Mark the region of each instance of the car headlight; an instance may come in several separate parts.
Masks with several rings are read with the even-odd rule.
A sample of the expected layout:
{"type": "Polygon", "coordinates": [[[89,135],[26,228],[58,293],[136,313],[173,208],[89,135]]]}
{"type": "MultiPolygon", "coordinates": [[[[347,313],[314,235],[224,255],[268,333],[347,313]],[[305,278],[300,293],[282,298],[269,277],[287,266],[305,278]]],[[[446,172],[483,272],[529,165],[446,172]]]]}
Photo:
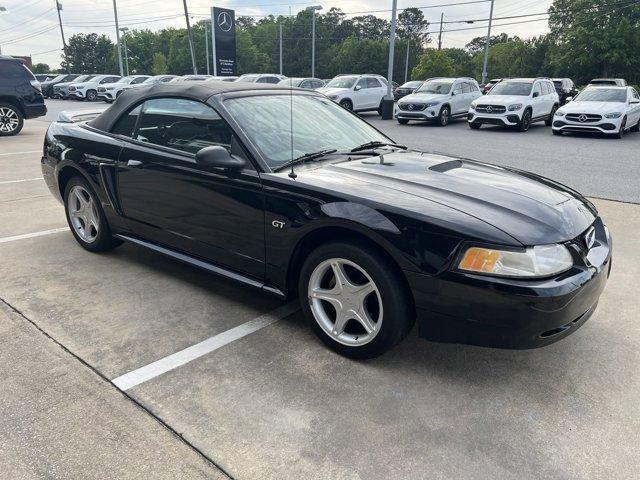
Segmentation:
{"type": "Polygon", "coordinates": [[[557,110],[555,113],[555,116],[561,117],[565,116],[565,112],[561,110],[557,110]]]}
{"type": "Polygon", "coordinates": [[[106,87],[106,90],[114,90],[115,87],[106,87]]]}
{"type": "Polygon", "coordinates": [[[338,95],[328,95],[328,98],[334,101],[338,99],[338,95]]]}
{"type": "Polygon", "coordinates": [[[516,111],[521,109],[522,108],[522,104],[511,104],[513,105],[509,105],[508,110],[511,111],[516,111]]]}
{"type": "Polygon", "coordinates": [[[431,103],[426,103],[425,108],[428,108],[436,106],[440,104],[440,102],[429,102],[431,103]]]}
{"type": "Polygon", "coordinates": [[[542,277],[557,274],[567,270],[574,264],[571,255],[566,246],[559,244],[552,244],[527,248],[523,251],[505,250],[494,248],[471,247],[466,250],[458,265],[459,270],[497,276],[516,277],[542,277]]]}
{"type": "Polygon", "coordinates": [[[618,118],[622,116],[624,114],[620,112],[614,112],[612,113],[608,113],[604,115],[607,118],[618,118]]]}
{"type": "Polygon", "coordinates": [[[475,110],[476,106],[476,104],[475,103],[471,103],[470,105],[470,109],[473,110],[475,110]]]}

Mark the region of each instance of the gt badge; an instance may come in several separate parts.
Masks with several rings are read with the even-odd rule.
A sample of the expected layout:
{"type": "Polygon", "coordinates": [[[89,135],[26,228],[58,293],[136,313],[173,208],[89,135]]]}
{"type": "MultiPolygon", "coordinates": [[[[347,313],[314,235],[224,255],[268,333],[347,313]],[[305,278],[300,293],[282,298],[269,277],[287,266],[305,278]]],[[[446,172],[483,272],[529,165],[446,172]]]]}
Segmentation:
{"type": "Polygon", "coordinates": [[[275,220],[272,221],[272,226],[276,228],[282,229],[284,227],[285,223],[281,221],[275,220]]]}

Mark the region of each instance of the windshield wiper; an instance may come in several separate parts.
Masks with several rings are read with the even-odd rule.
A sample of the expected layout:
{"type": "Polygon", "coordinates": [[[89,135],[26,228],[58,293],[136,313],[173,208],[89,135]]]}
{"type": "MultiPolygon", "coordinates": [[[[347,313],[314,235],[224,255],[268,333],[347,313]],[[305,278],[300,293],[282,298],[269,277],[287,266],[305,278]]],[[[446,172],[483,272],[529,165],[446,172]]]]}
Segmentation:
{"type": "Polygon", "coordinates": [[[329,154],[337,152],[337,149],[325,149],[315,152],[307,153],[299,157],[293,159],[281,165],[273,170],[277,172],[293,165],[300,164],[308,161],[312,161],[329,154]]]}
{"type": "Polygon", "coordinates": [[[408,148],[403,145],[378,141],[371,141],[358,146],[351,149],[350,152],[356,152],[376,148],[380,147],[387,146],[398,148],[405,150],[408,148]]]}

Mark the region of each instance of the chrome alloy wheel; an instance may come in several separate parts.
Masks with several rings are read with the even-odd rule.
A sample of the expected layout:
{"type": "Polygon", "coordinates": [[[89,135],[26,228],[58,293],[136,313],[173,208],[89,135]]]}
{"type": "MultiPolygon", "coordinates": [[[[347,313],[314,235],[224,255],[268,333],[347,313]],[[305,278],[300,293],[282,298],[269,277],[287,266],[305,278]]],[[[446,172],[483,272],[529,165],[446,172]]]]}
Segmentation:
{"type": "Polygon", "coordinates": [[[328,336],[339,343],[350,346],[360,346],[371,342],[379,332],[383,322],[383,306],[380,292],[374,281],[364,269],[352,261],[338,258],[330,258],[317,265],[310,277],[308,288],[308,295],[311,312],[319,325],[328,336]]]}
{"type": "Polygon", "coordinates": [[[99,218],[93,198],[86,189],[81,186],[77,185],[72,187],[68,195],[67,206],[69,215],[73,229],[82,240],[88,243],[92,243],[98,235],[99,231],[99,218]]]}
{"type": "Polygon", "coordinates": [[[17,113],[13,109],[5,107],[0,107],[0,132],[10,133],[15,131],[19,125],[19,118],[17,113]]]}

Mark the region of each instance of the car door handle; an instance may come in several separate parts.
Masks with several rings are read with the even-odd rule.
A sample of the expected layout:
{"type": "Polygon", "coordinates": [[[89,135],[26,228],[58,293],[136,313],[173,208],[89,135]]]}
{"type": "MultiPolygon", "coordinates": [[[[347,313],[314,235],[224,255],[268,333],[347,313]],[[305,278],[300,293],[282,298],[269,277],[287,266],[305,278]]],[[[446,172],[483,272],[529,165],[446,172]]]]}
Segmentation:
{"type": "Polygon", "coordinates": [[[140,166],[144,163],[138,160],[131,159],[127,161],[127,166],[131,167],[135,167],[140,166]]]}

